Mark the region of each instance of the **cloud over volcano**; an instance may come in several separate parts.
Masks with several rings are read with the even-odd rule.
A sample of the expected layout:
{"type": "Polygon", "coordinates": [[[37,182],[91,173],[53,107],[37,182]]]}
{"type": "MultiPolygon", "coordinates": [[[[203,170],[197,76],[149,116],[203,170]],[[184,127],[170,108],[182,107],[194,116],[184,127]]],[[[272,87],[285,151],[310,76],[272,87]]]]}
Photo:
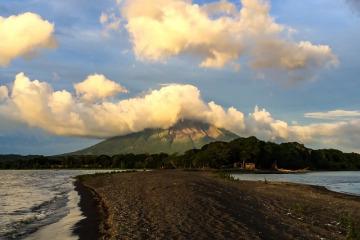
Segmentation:
{"type": "MultiPolygon", "coordinates": [[[[119,92],[119,84],[101,75],[90,75],[87,79],[97,76],[102,76],[109,86],[113,86],[116,91],[108,95],[103,95],[95,101],[89,101],[78,94],[73,94],[66,90],[56,91],[48,83],[30,79],[23,73],[19,73],[16,77],[11,88],[0,86],[0,111],[3,116],[26,124],[32,127],[40,128],[55,135],[105,138],[140,131],[146,128],[166,128],[174,124],[181,119],[191,119],[200,120],[232,131],[242,136],[249,136],[254,135],[264,140],[279,141],[298,141],[315,146],[341,146],[345,149],[352,151],[360,151],[354,143],[360,142],[360,119],[354,119],[305,125],[291,124],[274,118],[269,111],[256,107],[253,112],[247,115],[233,107],[225,108],[212,101],[208,102],[203,100],[199,89],[192,85],[172,84],[163,86],[156,90],[152,90],[137,96],[120,100],[108,99],[119,92]]],[[[86,93],[94,97],[98,93],[96,88],[89,88],[86,93]]]]}

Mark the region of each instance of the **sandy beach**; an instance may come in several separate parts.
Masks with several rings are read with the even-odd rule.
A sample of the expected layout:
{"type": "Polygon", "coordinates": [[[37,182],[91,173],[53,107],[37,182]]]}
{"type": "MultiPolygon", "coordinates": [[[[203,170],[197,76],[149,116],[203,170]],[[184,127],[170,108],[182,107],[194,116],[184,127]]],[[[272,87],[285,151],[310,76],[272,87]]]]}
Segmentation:
{"type": "Polygon", "coordinates": [[[79,223],[75,231],[82,239],[359,239],[360,213],[360,198],[352,196],[331,192],[321,187],[282,183],[233,181],[222,177],[216,172],[195,172],[176,170],[103,174],[80,177],[76,185],[81,197],[80,206],[87,218],[79,223]]]}

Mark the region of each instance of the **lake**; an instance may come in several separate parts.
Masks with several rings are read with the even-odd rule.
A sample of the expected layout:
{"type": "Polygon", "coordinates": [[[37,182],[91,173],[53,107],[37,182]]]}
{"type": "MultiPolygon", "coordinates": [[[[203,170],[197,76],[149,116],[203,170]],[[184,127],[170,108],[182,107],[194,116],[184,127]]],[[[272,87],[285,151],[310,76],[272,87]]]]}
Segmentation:
{"type": "Polygon", "coordinates": [[[287,182],[305,184],[311,185],[322,186],[332,191],[349,194],[360,196],[360,171],[338,171],[336,172],[311,172],[307,173],[287,174],[258,174],[236,173],[232,174],[233,177],[240,180],[251,181],[266,181],[265,180],[272,182],[287,182]]]}
{"type": "Polygon", "coordinates": [[[75,224],[83,218],[82,214],[78,206],[79,196],[75,190],[73,185],[75,175],[90,174],[98,172],[108,172],[108,170],[8,170],[0,170],[0,239],[25,239],[29,240],[36,239],[47,239],[51,231],[51,240],[62,239],[78,239],[72,233],[72,229],[75,224]]]}

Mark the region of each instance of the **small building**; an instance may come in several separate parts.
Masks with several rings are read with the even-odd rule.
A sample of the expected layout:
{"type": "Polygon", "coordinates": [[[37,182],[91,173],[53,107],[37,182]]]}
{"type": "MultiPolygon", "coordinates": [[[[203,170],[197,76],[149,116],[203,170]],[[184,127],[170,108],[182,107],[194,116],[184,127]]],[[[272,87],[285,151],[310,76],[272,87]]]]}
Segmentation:
{"type": "Polygon", "coordinates": [[[255,170],[256,168],[256,167],[255,163],[247,163],[244,161],[242,162],[235,162],[233,165],[234,168],[240,168],[246,170],[255,170]]]}

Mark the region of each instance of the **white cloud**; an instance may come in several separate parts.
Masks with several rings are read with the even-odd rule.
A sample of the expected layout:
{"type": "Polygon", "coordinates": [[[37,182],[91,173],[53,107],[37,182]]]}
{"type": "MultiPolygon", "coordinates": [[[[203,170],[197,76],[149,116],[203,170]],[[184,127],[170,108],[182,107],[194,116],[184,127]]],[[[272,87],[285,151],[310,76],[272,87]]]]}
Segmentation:
{"type": "Polygon", "coordinates": [[[249,114],[246,124],[247,126],[245,134],[248,135],[253,135],[263,139],[275,141],[279,141],[288,139],[289,135],[289,127],[286,122],[274,119],[269,112],[265,109],[261,109],[257,106],[256,106],[253,113],[249,114]]]}
{"type": "Polygon", "coordinates": [[[74,87],[78,96],[82,98],[87,101],[94,101],[104,99],[115,95],[119,93],[127,93],[127,89],[115,82],[108,79],[103,75],[97,74],[93,74],[95,75],[89,75],[83,82],[75,84],[74,87]]]}
{"type": "Polygon", "coordinates": [[[205,102],[201,97],[199,89],[192,85],[171,84],[162,86],[157,90],[152,90],[139,96],[116,101],[103,98],[97,93],[98,102],[90,102],[83,98],[75,96],[66,90],[56,91],[47,83],[36,80],[32,81],[24,74],[20,73],[16,77],[11,89],[1,87],[4,96],[8,95],[7,100],[0,103],[0,114],[15,121],[23,122],[32,127],[40,128],[57,135],[104,138],[136,132],[148,128],[167,128],[181,119],[192,119],[204,121],[219,127],[227,129],[243,136],[256,136],[261,139],[279,142],[288,141],[299,141],[311,147],[341,148],[343,150],[360,152],[358,144],[360,140],[360,119],[346,120],[304,125],[296,123],[290,124],[284,121],[276,119],[267,110],[256,107],[253,112],[247,115],[233,107],[227,109],[213,102],[205,102]]]}
{"type": "Polygon", "coordinates": [[[347,119],[356,118],[360,118],[360,111],[353,111],[343,110],[339,109],[341,110],[334,110],[326,112],[317,112],[305,113],[305,115],[303,115],[307,118],[320,119],[330,120],[347,119]]]}
{"type": "Polygon", "coordinates": [[[24,57],[32,55],[42,48],[52,48],[56,46],[53,34],[54,32],[54,25],[43,19],[38,15],[33,13],[28,12],[23,14],[10,16],[6,18],[0,16],[0,66],[6,66],[14,59],[21,56],[24,57]]]}
{"type": "Polygon", "coordinates": [[[0,86],[0,102],[7,99],[8,97],[8,88],[5,86],[0,86]]]}
{"type": "Polygon", "coordinates": [[[154,1],[132,0],[127,0],[121,6],[122,15],[126,22],[126,28],[130,34],[135,54],[140,60],[158,61],[163,62],[170,57],[182,54],[191,54],[200,59],[200,66],[208,68],[221,68],[228,65],[238,67],[240,58],[244,57],[250,61],[250,66],[257,70],[276,69],[289,72],[301,70],[310,70],[337,65],[338,60],[328,45],[315,45],[307,41],[295,42],[286,36],[292,29],[277,23],[270,15],[270,4],[264,0],[241,0],[242,7],[239,12],[235,5],[225,0],[202,5],[195,4],[190,0],[158,0],[154,1]]]}
{"type": "MultiPolygon", "coordinates": [[[[72,136],[109,137],[134,132],[153,127],[169,127],[180,119],[185,118],[197,119],[215,123],[220,126],[228,125],[238,129],[243,129],[243,114],[233,108],[225,109],[214,103],[205,103],[201,98],[199,90],[191,85],[179,85],[175,84],[164,86],[157,90],[151,91],[144,95],[114,102],[103,99],[96,103],[91,103],[82,97],[78,98],[65,90],[55,92],[49,84],[37,80],[31,81],[25,74],[21,73],[16,76],[8,101],[0,105],[2,114],[33,127],[41,128],[53,134],[72,136]]],[[[84,94],[95,94],[97,98],[102,94],[93,92],[91,86],[84,94]]]]}

